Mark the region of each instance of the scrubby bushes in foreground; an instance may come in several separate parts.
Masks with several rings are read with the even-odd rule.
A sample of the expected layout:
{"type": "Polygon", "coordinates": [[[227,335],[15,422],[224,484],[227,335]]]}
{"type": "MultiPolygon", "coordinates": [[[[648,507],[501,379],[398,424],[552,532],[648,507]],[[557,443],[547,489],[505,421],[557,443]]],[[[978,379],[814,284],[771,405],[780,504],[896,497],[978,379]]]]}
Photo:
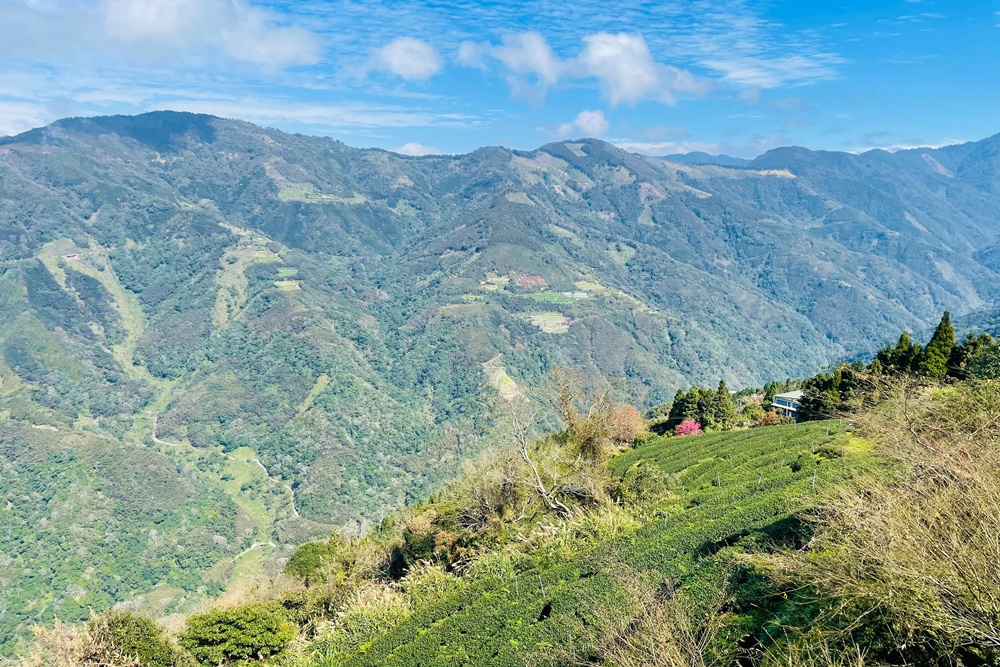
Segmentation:
{"type": "Polygon", "coordinates": [[[878,453],[895,462],[895,476],[862,476],[824,503],[814,520],[816,533],[809,549],[753,559],[777,581],[796,588],[806,587],[825,605],[811,632],[826,646],[838,646],[845,656],[857,655],[858,645],[884,662],[918,664],[999,664],[1000,656],[1000,476],[1000,382],[974,381],[945,388],[896,386],[878,409],[859,418],[864,428],[878,444],[878,453]]]}

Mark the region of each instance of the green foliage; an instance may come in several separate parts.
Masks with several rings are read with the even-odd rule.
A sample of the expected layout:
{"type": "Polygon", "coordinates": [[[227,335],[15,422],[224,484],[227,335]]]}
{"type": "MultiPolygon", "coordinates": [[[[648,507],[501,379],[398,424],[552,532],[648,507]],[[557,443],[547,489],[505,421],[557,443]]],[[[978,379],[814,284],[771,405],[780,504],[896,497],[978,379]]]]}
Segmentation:
{"type": "Polygon", "coordinates": [[[881,369],[886,371],[903,372],[918,372],[922,353],[921,344],[912,340],[909,331],[903,331],[895,346],[888,346],[879,351],[876,358],[881,369]]]}
{"type": "Polygon", "coordinates": [[[333,537],[331,541],[317,542],[312,542],[301,545],[297,548],[285,566],[284,573],[302,580],[306,586],[310,585],[320,574],[325,561],[336,552],[332,543],[333,537]]]}
{"type": "Polygon", "coordinates": [[[862,409],[874,390],[875,383],[872,377],[871,369],[859,361],[852,364],[842,364],[833,368],[831,372],[825,372],[804,381],[802,386],[803,390],[801,416],[805,419],[826,419],[862,409]]]}
{"type": "Polygon", "coordinates": [[[997,346],[996,342],[988,332],[977,335],[969,332],[961,344],[955,346],[948,363],[948,374],[960,380],[968,379],[970,364],[979,362],[972,361],[981,353],[997,346]]]}
{"type": "Polygon", "coordinates": [[[948,364],[955,347],[955,332],[950,320],[950,314],[946,310],[931,339],[921,353],[917,372],[927,377],[935,379],[943,379],[948,370],[948,364]]]}
{"type": "Polygon", "coordinates": [[[724,380],[720,380],[718,388],[713,390],[696,386],[687,391],[678,390],[668,410],[665,404],[650,411],[649,416],[655,420],[653,431],[661,434],[672,431],[683,422],[689,420],[697,423],[704,428],[714,430],[724,430],[734,427],[736,420],[736,415],[734,401],[724,380]]]}
{"type": "Polygon", "coordinates": [[[1000,345],[995,344],[988,346],[984,346],[974,355],[970,359],[968,363],[968,375],[972,378],[984,380],[1000,380],[1000,345]]]}
{"type": "Polygon", "coordinates": [[[93,641],[106,658],[109,664],[113,664],[116,658],[132,659],[137,660],[139,667],[193,667],[195,662],[170,642],[162,628],[154,621],[146,617],[126,612],[111,612],[103,616],[92,619],[88,625],[88,631],[93,641]]]}
{"type": "Polygon", "coordinates": [[[859,361],[841,364],[804,381],[802,385],[803,391],[801,417],[807,419],[822,419],[859,411],[882,399],[881,390],[895,378],[912,374],[928,380],[939,381],[948,376],[955,380],[963,380],[975,374],[997,345],[988,333],[977,334],[969,333],[960,345],[956,345],[949,312],[945,312],[930,342],[924,347],[911,339],[908,330],[902,333],[896,345],[883,347],[869,365],[859,361]]]}
{"type": "Polygon", "coordinates": [[[296,635],[295,628],[277,606],[262,604],[247,604],[223,609],[215,609],[205,613],[191,616],[187,621],[184,630],[179,636],[179,641],[202,665],[240,665],[278,655],[296,635]]]}
{"type": "Polygon", "coordinates": [[[717,390],[713,406],[713,423],[723,429],[732,427],[736,419],[735,406],[732,396],[726,384],[725,380],[720,380],[717,390]]]}

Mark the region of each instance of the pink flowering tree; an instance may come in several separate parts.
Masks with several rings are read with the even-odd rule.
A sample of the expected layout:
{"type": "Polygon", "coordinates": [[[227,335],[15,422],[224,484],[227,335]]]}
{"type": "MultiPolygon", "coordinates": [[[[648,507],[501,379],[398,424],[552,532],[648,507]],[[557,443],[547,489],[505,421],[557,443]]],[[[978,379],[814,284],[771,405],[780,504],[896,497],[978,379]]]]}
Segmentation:
{"type": "Polygon", "coordinates": [[[682,422],[676,427],[674,432],[676,436],[687,436],[702,435],[702,430],[701,425],[697,422],[688,418],[682,422]]]}

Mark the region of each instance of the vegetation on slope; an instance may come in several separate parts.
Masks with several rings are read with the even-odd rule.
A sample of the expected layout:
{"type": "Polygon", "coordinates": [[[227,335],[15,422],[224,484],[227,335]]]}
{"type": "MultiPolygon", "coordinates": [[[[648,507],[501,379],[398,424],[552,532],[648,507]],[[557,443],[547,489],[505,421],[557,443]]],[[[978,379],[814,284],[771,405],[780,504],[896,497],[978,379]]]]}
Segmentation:
{"type": "Polygon", "coordinates": [[[336,665],[678,665],[753,664],[776,665],[993,663],[997,654],[995,550],[1000,391],[997,380],[974,374],[968,381],[942,387],[912,377],[883,379],[879,406],[847,421],[817,421],[688,437],[639,435],[634,445],[603,463],[634,431],[634,416],[599,397],[573,401],[566,432],[525,444],[522,416],[511,416],[512,448],[473,465],[460,480],[430,502],[388,520],[378,532],[360,540],[336,537],[301,547],[286,566],[287,580],[246,604],[190,617],[180,643],[209,665],[257,662],[296,667],[336,665]]]}
{"type": "Polygon", "coordinates": [[[236,604],[190,616],[175,643],[139,617],[121,613],[94,619],[87,628],[44,630],[23,665],[166,664],[320,666],[363,665],[723,665],[994,664],[999,654],[995,549],[1000,400],[998,346],[985,339],[959,369],[967,379],[941,384],[933,377],[866,369],[868,393],[850,419],[812,421],[680,437],[643,432],[635,409],[613,403],[607,390],[583,391],[576,375],[556,374],[556,398],[566,430],[534,441],[529,435],[533,416],[514,400],[505,425],[510,445],[471,464],[460,478],[430,501],[388,518],[376,532],[362,538],[334,537],[300,546],[285,566],[285,577],[236,604]],[[148,646],[158,647],[155,660],[137,654],[148,646]],[[138,629],[116,635],[100,629],[129,627],[138,629]]]}
{"type": "MultiPolygon", "coordinates": [[[[369,531],[390,511],[425,500],[464,461],[497,442],[491,403],[496,388],[508,399],[536,396],[551,365],[571,365],[615,381],[629,400],[646,409],[693,382],[745,387],[864,351],[880,340],[887,323],[929,326],[942,308],[988,308],[996,300],[997,193],[966,164],[987,164],[996,141],[932,152],[952,177],[909,155],[832,156],[799,151],[772,153],[748,169],[677,165],[629,154],[597,141],[552,144],[531,152],[484,149],[466,156],[409,158],[192,114],[161,113],[132,118],[73,119],[0,142],[0,420],[7,443],[0,455],[0,510],[14,528],[0,532],[3,578],[17,581],[1,590],[0,653],[56,614],[75,622],[120,602],[150,614],[183,613],[223,589],[234,600],[279,566],[295,544],[334,532],[369,531]],[[166,488],[185,494],[182,502],[149,503],[149,496],[166,488]],[[145,559],[140,566],[119,557],[125,546],[145,559]],[[145,485],[123,482],[117,472],[144,475],[145,485]],[[38,542],[25,541],[24,527],[37,525],[38,542]],[[124,539],[126,520],[137,532],[124,539]],[[93,520],[101,530],[78,530],[93,520]]],[[[729,425],[728,411],[708,413],[703,395],[694,414],[707,429],[729,425]]],[[[762,413],[737,415],[735,426],[771,419],[762,413]]],[[[543,411],[541,432],[554,428],[553,410],[543,411]]]]}

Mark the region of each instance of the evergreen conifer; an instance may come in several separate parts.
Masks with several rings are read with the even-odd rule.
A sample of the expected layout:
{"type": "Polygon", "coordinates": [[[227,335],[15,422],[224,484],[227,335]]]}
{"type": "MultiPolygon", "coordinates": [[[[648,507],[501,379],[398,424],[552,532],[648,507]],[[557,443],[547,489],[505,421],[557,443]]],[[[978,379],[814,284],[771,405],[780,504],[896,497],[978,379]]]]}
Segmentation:
{"type": "Polygon", "coordinates": [[[717,425],[724,428],[728,428],[734,423],[736,418],[735,407],[732,397],[724,380],[720,380],[716,393],[714,407],[715,409],[714,420],[717,425]]]}
{"type": "Polygon", "coordinates": [[[948,364],[955,347],[955,332],[950,320],[950,313],[946,310],[942,318],[930,340],[920,356],[919,369],[920,374],[930,378],[941,379],[947,374],[948,364]]]}

